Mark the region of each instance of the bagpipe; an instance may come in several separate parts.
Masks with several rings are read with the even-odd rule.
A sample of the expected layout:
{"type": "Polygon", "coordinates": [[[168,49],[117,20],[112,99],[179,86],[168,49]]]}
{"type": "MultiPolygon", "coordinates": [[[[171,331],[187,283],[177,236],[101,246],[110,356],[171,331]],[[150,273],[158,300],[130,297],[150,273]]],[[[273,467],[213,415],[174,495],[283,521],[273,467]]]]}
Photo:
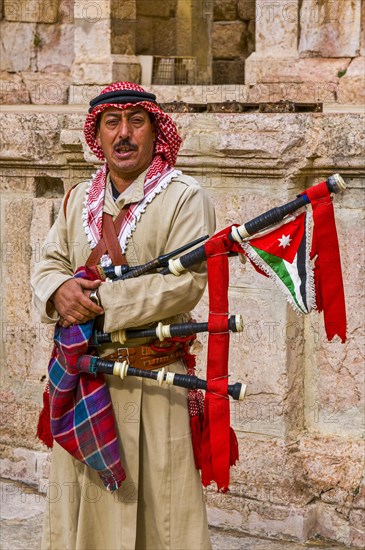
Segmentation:
{"type": "MultiPolygon", "coordinates": [[[[230,256],[239,254],[247,256],[258,272],[273,278],[297,312],[308,313],[313,309],[323,311],[326,331],[329,341],[337,334],[344,343],[346,336],[346,314],[338,243],[331,194],[343,192],[347,188],[340,175],[336,173],[323,182],[308,189],[286,204],[272,209],[241,225],[232,225],[215,234],[211,238],[203,237],[139,266],[98,266],[86,273],[78,272],[74,275],[97,279],[119,281],[142,276],[152,271],[163,276],[180,276],[183,271],[207,261],[209,308],[209,317],[207,323],[181,323],[137,330],[125,329],[110,334],[94,331],[93,321],[66,329],[56,328],[55,342],[62,351],[53,355],[49,369],[56,363],[55,376],[50,378],[58,410],[63,411],[68,389],[75,387],[75,376],[84,373],[94,374],[96,387],[88,379],[80,376],[80,383],[92,385],[86,391],[82,388],[78,390],[85,402],[85,396],[99,393],[106,404],[104,411],[109,407],[103,373],[121,376],[137,376],[155,380],[161,385],[165,383],[185,387],[192,391],[205,389],[204,417],[195,415],[194,438],[199,440],[199,459],[194,455],[205,486],[215,481],[220,491],[228,491],[230,466],[238,460],[238,442],[230,425],[229,396],[242,401],[246,387],[239,382],[228,384],[228,362],[230,333],[244,330],[241,316],[230,316],[228,300],[229,270],[228,265],[230,256]],[[89,346],[97,346],[108,342],[123,343],[130,338],[183,338],[204,331],[208,331],[207,373],[206,381],[191,374],[185,375],[159,371],[135,369],[125,361],[110,362],[89,354],[89,346]],[[310,252],[309,224],[306,210],[295,217],[291,215],[308,204],[312,206],[314,226],[310,252]],[[59,368],[60,354],[69,354],[71,341],[75,353],[68,357],[67,375],[59,368]],[[313,274],[310,260],[314,260],[315,265],[313,274]]],[[[84,429],[85,417],[80,414],[80,427],[74,422],[75,439],[69,444],[69,426],[61,425],[64,413],[52,419],[56,431],[61,432],[57,441],[77,458],[97,470],[108,488],[113,491],[119,486],[125,475],[120,462],[115,468],[116,441],[95,440],[94,446],[99,452],[93,454],[94,464],[79,448],[73,449],[74,441],[80,441],[78,430],[84,429]],[[102,456],[101,450],[110,449],[109,461],[102,456]]],[[[101,426],[100,420],[92,419],[91,433],[101,426]]],[[[73,401],[73,406],[77,413],[78,402],[73,401]]],[[[113,433],[108,424],[107,434],[113,433]]]]}

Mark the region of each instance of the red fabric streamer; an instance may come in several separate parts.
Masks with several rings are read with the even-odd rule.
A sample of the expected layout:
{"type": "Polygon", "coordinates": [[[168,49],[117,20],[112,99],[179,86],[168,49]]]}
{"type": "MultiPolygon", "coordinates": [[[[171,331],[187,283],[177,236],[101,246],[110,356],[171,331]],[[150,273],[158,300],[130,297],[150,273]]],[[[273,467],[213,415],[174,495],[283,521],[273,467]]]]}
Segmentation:
{"type": "Polygon", "coordinates": [[[315,258],[314,274],[315,278],[317,309],[324,312],[324,321],[327,337],[330,342],[336,334],[340,337],[343,344],[346,340],[346,313],[340,255],[332,200],[325,181],[306,190],[306,194],[312,205],[314,225],[311,255],[311,259],[315,258]]]}
{"type": "Polygon", "coordinates": [[[50,419],[50,405],[49,386],[48,382],[43,394],[43,408],[38,419],[37,430],[36,436],[49,448],[53,448],[53,437],[51,432],[50,419]]]}
{"type": "Polygon", "coordinates": [[[235,463],[238,457],[238,447],[236,437],[230,426],[230,412],[228,394],[228,364],[229,342],[228,319],[228,285],[229,281],[228,258],[227,252],[230,247],[226,236],[231,231],[229,227],[215,236],[206,243],[205,247],[208,268],[209,312],[208,328],[209,332],[207,369],[207,391],[205,397],[205,405],[204,426],[202,438],[201,469],[202,482],[205,487],[215,480],[219,491],[227,492],[229,484],[229,466],[235,463]]]}

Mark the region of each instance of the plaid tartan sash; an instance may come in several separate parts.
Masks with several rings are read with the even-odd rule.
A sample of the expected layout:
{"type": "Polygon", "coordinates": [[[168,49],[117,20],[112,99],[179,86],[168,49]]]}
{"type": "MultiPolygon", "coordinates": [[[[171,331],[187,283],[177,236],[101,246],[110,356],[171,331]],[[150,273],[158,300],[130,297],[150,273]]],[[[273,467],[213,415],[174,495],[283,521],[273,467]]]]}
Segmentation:
{"type": "MultiPolygon", "coordinates": [[[[95,375],[79,372],[76,366],[78,358],[88,351],[88,342],[91,337],[94,321],[92,320],[84,324],[64,328],[57,324],[55,330],[53,352],[48,366],[49,378],[50,412],[51,431],[54,438],[65,450],[78,460],[97,471],[107,489],[112,492],[118,488],[126,476],[121,463],[115,421],[109,391],[102,374],[95,375]]],[[[91,280],[100,278],[95,269],[83,267],[76,271],[75,276],[91,280]]]]}

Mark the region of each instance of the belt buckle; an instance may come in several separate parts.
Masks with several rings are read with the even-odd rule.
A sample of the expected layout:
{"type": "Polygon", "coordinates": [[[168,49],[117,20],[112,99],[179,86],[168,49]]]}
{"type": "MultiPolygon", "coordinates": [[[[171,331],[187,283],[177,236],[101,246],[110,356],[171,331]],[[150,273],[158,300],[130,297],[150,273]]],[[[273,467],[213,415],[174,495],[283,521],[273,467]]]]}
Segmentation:
{"type": "Polygon", "coordinates": [[[118,361],[127,361],[127,364],[130,365],[129,356],[129,349],[125,347],[119,347],[121,348],[117,348],[117,351],[118,361]]]}

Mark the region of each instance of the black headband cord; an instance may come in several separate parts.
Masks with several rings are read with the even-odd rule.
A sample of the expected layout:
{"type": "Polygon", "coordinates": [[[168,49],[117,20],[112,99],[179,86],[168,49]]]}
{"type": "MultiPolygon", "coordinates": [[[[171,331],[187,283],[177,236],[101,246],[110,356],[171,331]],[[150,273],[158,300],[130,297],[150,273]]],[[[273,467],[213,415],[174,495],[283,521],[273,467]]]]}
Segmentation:
{"type": "Polygon", "coordinates": [[[118,90],[114,91],[101,94],[89,102],[90,107],[88,112],[91,113],[96,106],[101,105],[107,103],[115,104],[136,103],[143,101],[147,101],[157,105],[156,96],[153,94],[131,90],[118,90]]]}

